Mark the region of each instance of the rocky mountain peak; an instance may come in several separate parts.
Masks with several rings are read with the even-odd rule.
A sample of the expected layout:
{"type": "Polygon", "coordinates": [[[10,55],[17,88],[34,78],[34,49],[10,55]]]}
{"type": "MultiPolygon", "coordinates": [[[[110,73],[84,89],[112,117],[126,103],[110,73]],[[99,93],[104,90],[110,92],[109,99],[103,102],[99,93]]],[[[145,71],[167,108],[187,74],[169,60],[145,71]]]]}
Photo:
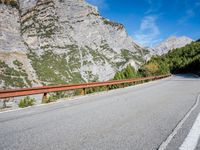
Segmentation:
{"type": "Polygon", "coordinates": [[[173,36],[170,37],[159,44],[153,48],[153,53],[160,55],[168,53],[169,51],[174,49],[183,47],[188,44],[190,44],[193,40],[191,38],[184,36],[179,37],[173,36]]]}

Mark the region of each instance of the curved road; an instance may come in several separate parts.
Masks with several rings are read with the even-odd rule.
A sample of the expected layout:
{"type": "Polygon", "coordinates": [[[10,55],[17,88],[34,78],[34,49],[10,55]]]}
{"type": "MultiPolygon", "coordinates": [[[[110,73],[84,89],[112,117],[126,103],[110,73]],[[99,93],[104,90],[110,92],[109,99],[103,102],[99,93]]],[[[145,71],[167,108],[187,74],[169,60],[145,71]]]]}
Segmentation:
{"type": "MultiPolygon", "coordinates": [[[[174,132],[173,138],[167,143],[164,149],[176,150],[180,148],[190,131],[200,111],[200,107],[198,103],[197,98],[200,93],[200,79],[196,78],[191,75],[177,75],[165,79],[131,87],[111,91],[102,93],[75,98],[74,100],[67,101],[41,106],[36,106],[22,110],[0,113],[0,149],[3,150],[154,150],[158,149],[165,140],[174,132]],[[182,123],[179,128],[175,130],[177,126],[182,120],[182,123]],[[185,116],[192,108],[194,108],[187,117],[185,116]]],[[[196,149],[200,148],[200,144],[196,144],[196,149]]]]}

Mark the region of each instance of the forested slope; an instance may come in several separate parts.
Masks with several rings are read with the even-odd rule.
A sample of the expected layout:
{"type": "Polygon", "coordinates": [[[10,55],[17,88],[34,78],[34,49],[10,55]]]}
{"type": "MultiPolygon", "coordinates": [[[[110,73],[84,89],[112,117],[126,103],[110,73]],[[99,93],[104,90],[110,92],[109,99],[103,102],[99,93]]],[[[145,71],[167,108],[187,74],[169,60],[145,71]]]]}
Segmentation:
{"type": "Polygon", "coordinates": [[[185,46],[186,47],[179,48],[172,50],[168,53],[164,55],[160,56],[155,56],[151,58],[151,60],[146,63],[139,69],[139,73],[144,76],[155,75],[165,74],[170,73],[200,73],[200,44],[199,40],[197,41],[192,43],[185,46]]]}

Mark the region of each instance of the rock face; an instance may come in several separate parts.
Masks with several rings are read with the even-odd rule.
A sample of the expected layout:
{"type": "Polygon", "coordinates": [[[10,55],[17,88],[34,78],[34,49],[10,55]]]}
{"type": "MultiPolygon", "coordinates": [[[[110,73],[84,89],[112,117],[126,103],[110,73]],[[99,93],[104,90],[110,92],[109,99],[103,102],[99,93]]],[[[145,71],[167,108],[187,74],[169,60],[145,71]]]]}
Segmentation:
{"type": "Polygon", "coordinates": [[[170,37],[164,41],[162,42],[150,51],[154,54],[160,55],[168,53],[169,51],[174,49],[183,47],[188,44],[189,44],[193,41],[192,39],[185,36],[179,37],[174,36],[170,37]]]}
{"type": "Polygon", "coordinates": [[[8,4],[0,4],[0,66],[0,79],[1,88],[24,87],[44,84],[45,85],[69,83],[87,82],[94,81],[102,81],[112,79],[115,73],[130,64],[137,69],[140,64],[144,62],[144,57],[148,52],[135,43],[127,34],[123,25],[115,22],[112,22],[100,16],[97,8],[89,4],[83,0],[19,0],[17,6],[12,6],[8,4]]]}

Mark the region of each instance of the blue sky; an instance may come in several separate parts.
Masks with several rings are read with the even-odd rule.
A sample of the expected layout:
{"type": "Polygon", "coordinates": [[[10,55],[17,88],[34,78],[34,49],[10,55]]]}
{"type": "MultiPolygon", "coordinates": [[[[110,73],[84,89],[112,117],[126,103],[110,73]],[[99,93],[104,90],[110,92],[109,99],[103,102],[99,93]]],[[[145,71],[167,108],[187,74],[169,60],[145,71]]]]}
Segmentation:
{"type": "Polygon", "coordinates": [[[143,45],[151,47],[162,41],[170,36],[187,36],[195,40],[200,38],[200,0],[85,0],[92,4],[98,6],[101,15],[113,21],[119,22],[125,25],[127,31],[129,35],[133,37],[134,40],[143,45]]]}

